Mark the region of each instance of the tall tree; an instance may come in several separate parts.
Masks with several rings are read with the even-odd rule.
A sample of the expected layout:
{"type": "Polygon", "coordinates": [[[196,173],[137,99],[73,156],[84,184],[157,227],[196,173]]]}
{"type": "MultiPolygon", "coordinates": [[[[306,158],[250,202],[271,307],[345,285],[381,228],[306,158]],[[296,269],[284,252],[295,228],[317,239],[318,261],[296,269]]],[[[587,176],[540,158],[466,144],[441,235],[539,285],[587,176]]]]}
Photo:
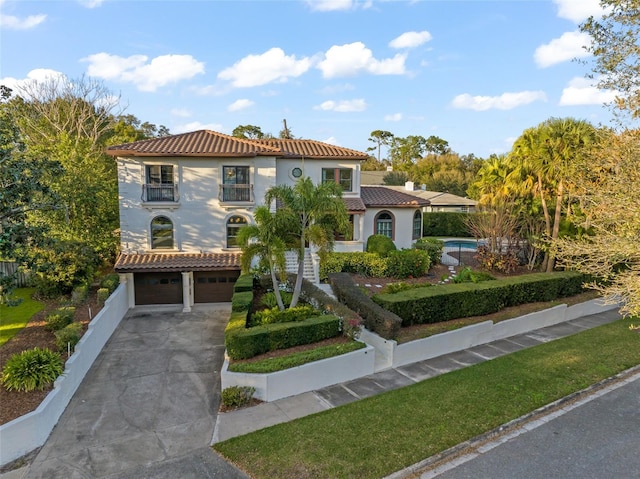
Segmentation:
{"type": "Polygon", "coordinates": [[[299,263],[297,276],[290,307],[295,307],[298,302],[301,290],[304,270],[304,260],[307,243],[313,245],[321,254],[333,247],[335,231],[347,232],[349,227],[348,213],[342,198],[342,191],[339,185],[331,182],[315,185],[308,176],[298,180],[294,186],[282,185],[271,187],[265,195],[265,204],[270,205],[277,205],[277,213],[282,219],[281,224],[287,225],[285,231],[281,231],[280,236],[285,239],[286,244],[297,253],[299,263]]]}
{"type": "MultiPolygon", "coordinates": [[[[524,168],[530,170],[537,180],[535,187],[540,196],[545,214],[546,228],[549,240],[552,241],[558,238],[566,194],[565,187],[572,180],[574,165],[589,149],[595,140],[596,136],[596,129],[589,123],[583,120],[551,118],[532,129],[526,130],[514,144],[513,156],[515,161],[521,161],[524,168]],[[554,204],[553,224],[551,226],[550,213],[546,205],[550,199],[554,204]],[[553,191],[552,199],[546,196],[553,191]]],[[[554,261],[552,256],[546,256],[546,271],[552,271],[554,267],[554,261]]]]}
{"type": "Polygon", "coordinates": [[[265,138],[265,134],[262,131],[260,127],[254,125],[248,124],[246,125],[240,125],[235,128],[232,132],[232,136],[239,138],[252,139],[260,139],[265,138]]]}
{"type": "Polygon", "coordinates": [[[376,145],[367,149],[367,151],[377,151],[377,160],[380,164],[381,160],[381,147],[385,146],[389,147],[393,140],[394,136],[391,132],[383,130],[375,130],[370,133],[369,141],[373,142],[376,145]]]}
{"type": "Polygon", "coordinates": [[[588,233],[575,238],[560,238],[554,242],[555,253],[562,265],[574,268],[604,280],[590,285],[603,293],[608,302],[615,304],[622,302],[621,312],[634,316],[640,315],[640,233],[640,169],[637,162],[640,157],[640,130],[628,130],[618,134],[611,131],[601,131],[601,141],[588,155],[582,158],[574,173],[573,192],[581,200],[583,219],[581,224],[588,233]]]}
{"type": "Polygon", "coordinates": [[[436,136],[431,135],[426,139],[425,144],[425,152],[442,155],[452,152],[447,141],[443,139],[436,136]]]}
{"type": "Polygon", "coordinates": [[[425,151],[426,141],[424,137],[416,135],[411,135],[405,138],[399,137],[393,137],[389,150],[389,154],[394,170],[407,170],[419,159],[423,157],[425,151]]]}
{"type": "Polygon", "coordinates": [[[590,34],[592,42],[586,49],[593,54],[594,62],[592,66],[592,70],[598,81],[598,87],[615,91],[619,94],[612,106],[615,112],[622,113],[621,122],[627,114],[636,119],[640,117],[640,3],[636,0],[601,0],[600,4],[603,8],[604,14],[601,18],[591,17],[580,26],[581,31],[590,34]]]}
{"type": "Polygon", "coordinates": [[[242,249],[241,263],[244,272],[248,272],[254,259],[259,257],[260,265],[268,269],[270,273],[272,284],[278,307],[281,311],[285,309],[279,286],[278,274],[285,274],[285,257],[286,245],[280,234],[286,227],[286,225],[278,225],[278,220],[282,217],[275,212],[272,213],[267,206],[258,206],[254,212],[255,225],[246,225],[239,229],[237,240],[242,249]]]}

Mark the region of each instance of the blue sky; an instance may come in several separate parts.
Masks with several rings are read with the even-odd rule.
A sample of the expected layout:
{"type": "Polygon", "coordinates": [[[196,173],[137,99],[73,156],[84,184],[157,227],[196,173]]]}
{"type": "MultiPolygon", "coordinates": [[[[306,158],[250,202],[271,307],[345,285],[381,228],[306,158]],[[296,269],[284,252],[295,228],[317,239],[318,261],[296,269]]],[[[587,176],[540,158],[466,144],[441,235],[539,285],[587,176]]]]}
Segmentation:
{"type": "Polygon", "coordinates": [[[165,125],[174,133],[206,128],[230,134],[237,125],[259,125],[263,132],[278,135],[284,118],[296,137],[314,139],[362,151],[373,145],[368,139],[373,130],[387,130],[397,136],[434,135],[447,140],[454,151],[481,157],[509,151],[514,140],[525,130],[551,117],[572,117],[608,125],[612,115],[602,104],[612,99],[612,92],[597,91],[585,78],[590,66],[570,60],[579,57],[589,62],[582,47],[588,41],[577,26],[590,15],[599,15],[598,0],[408,1],[345,0],[289,1],[136,1],[102,0],[22,1],[0,0],[0,83],[18,89],[23,82],[60,74],[74,80],[84,75],[101,80],[115,94],[120,95],[123,108],[143,121],[165,125]]]}

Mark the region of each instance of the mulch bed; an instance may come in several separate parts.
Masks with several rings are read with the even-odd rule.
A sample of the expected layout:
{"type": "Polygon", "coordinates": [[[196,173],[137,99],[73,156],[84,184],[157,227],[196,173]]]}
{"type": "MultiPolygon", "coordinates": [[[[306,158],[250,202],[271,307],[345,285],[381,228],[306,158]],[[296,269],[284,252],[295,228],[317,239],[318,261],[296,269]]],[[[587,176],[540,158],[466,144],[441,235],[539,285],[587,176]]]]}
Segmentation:
{"type": "MultiPolygon", "coordinates": [[[[11,355],[36,347],[45,348],[55,351],[57,350],[54,333],[45,328],[44,317],[62,304],[58,301],[45,301],[45,308],[34,316],[20,332],[0,347],[0,371],[11,355]]],[[[23,415],[35,410],[53,388],[53,383],[43,390],[36,390],[28,392],[9,391],[0,386],[0,424],[4,424],[23,415]]],[[[82,304],[76,307],[74,321],[81,322],[84,326],[81,333],[85,332],[90,321],[90,314],[94,318],[101,308],[97,301],[97,288],[91,288],[88,299],[82,304]]],[[[63,359],[66,359],[67,354],[65,350],[62,354],[63,359]]]]}

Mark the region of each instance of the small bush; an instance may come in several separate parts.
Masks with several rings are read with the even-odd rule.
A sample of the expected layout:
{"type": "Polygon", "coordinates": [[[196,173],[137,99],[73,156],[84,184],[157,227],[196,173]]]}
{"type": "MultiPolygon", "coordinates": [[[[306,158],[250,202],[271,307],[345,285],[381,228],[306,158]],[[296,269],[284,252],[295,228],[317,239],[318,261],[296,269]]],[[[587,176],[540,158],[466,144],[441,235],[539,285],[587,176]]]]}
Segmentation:
{"type": "Polygon", "coordinates": [[[416,249],[426,251],[429,255],[431,265],[435,265],[440,264],[444,247],[444,241],[434,238],[420,238],[414,243],[413,247],[416,249]]]}
{"type": "Polygon", "coordinates": [[[66,352],[69,346],[72,353],[80,339],[82,328],[82,324],[78,322],[72,322],[63,328],[55,332],[56,342],[56,346],[60,352],[66,352]]]}
{"type": "Polygon", "coordinates": [[[269,324],[301,321],[312,316],[317,316],[322,313],[307,305],[298,306],[280,311],[277,307],[256,312],[253,316],[252,324],[269,324]]]}
{"type": "Polygon", "coordinates": [[[241,292],[252,291],[254,287],[254,278],[252,274],[241,274],[238,278],[234,286],[234,292],[241,292]]]}
{"type": "Polygon", "coordinates": [[[455,283],[460,283],[469,282],[476,283],[480,282],[485,281],[495,280],[496,278],[486,272],[478,271],[473,271],[470,267],[465,267],[456,275],[451,279],[455,283]]]}
{"type": "Polygon", "coordinates": [[[389,254],[387,258],[387,275],[396,278],[420,277],[426,274],[430,266],[429,254],[425,251],[414,249],[403,249],[405,250],[394,251],[389,254]]]}
{"type": "Polygon", "coordinates": [[[12,391],[12,390],[28,392],[37,389],[43,389],[50,384],[54,382],[56,378],[62,374],[63,370],[63,363],[61,357],[56,353],[48,349],[42,349],[37,347],[11,356],[6,363],[2,371],[2,383],[7,390],[12,391]]]}
{"type": "Polygon", "coordinates": [[[70,306],[66,306],[58,309],[54,311],[45,317],[46,326],[49,330],[53,331],[57,331],[62,329],[72,322],[75,312],[75,307],[70,306]]]}
{"type": "Polygon", "coordinates": [[[412,289],[418,288],[429,287],[434,286],[430,283],[421,283],[411,284],[403,282],[396,283],[389,283],[382,289],[381,293],[388,294],[392,294],[412,289]]]}
{"type": "Polygon", "coordinates": [[[395,251],[397,249],[391,238],[384,235],[376,234],[370,236],[367,241],[366,251],[369,253],[373,253],[377,254],[382,257],[386,257],[391,251],[395,251]]]}
{"type": "Polygon", "coordinates": [[[242,407],[250,404],[253,398],[255,391],[255,387],[243,386],[233,386],[222,390],[222,402],[225,407],[234,408],[242,407]]]}
{"type": "Polygon", "coordinates": [[[109,274],[102,279],[100,283],[100,287],[108,289],[111,294],[118,287],[119,283],[119,274],[109,274]]]}
{"type": "MultiPolygon", "coordinates": [[[[262,306],[264,306],[270,309],[278,307],[275,292],[266,292],[262,297],[260,302],[262,306]]],[[[291,299],[292,301],[293,294],[285,291],[281,291],[280,293],[284,306],[287,307],[291,304],[291,299]]]]}
{"type": "Polygon", "coordinates": [[[97,300],[100,305],[103,305],[108,298],[110,294],[109,289],[107,288],[101,288],[97,290],[97,300]]]}
{"type": "Polygon", "coordinates": [[[515,271],[519,263],[516,253],[512,249],[504,253],[491,252],[487,246],[478,246],[477,253],[475,256],[482,268],[492,271],[496,271],[507,274],[511,273],[515,271]]]}
{"type": "Polygon", "coordinates": [[[327,279],[329,274],[342,272],[351,273],[372,277],[383,277],[387,275],[387,259],[379,256],[378,254],[361,252],[339,253],[332,252],[325,254],[321,262],[320,269],[320,279],[327,279]]]}
{"type": "Polygon", "coordinates": [[[77,305],[81,304],[86,300],[88,296],[89,288],[86,283],[76,287],[72,292],[71,300],[72,304],[77,305]]]}

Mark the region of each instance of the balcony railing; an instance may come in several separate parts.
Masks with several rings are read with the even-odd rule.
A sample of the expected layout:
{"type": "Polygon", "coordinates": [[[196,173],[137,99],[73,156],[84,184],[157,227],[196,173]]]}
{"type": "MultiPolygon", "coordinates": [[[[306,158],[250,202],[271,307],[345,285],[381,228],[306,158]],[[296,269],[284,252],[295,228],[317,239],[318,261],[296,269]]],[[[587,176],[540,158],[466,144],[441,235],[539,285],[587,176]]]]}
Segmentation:
{"type": "Polygon", "coordinates": [[[220,184],[220,189],[219,200],[222,202],[254,202],[253,188],[253,184],[220,184]]]}
{"type": "Polygon", "coordinates": [[[171,184],[164,184],[156,185],[147,184],[143,185],[142,202],[177,202],[179,199],[177,185],[171,184]]]}

